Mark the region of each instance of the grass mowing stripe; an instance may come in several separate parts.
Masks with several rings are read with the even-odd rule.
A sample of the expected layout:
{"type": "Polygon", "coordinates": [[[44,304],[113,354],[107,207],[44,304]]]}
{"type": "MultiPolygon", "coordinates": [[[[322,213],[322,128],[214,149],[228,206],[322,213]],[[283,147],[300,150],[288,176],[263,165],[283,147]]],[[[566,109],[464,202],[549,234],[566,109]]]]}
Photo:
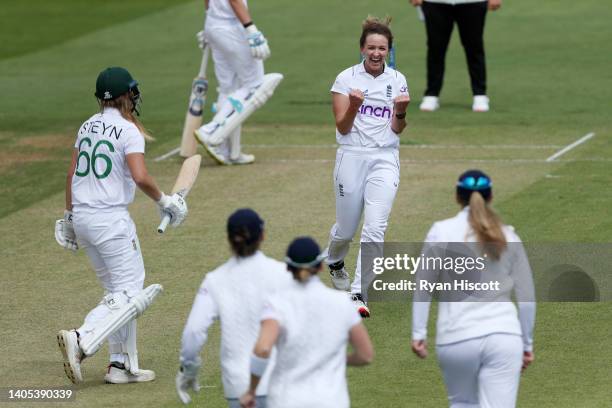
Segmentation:
{"type": "Polygon", "coordinates": [[[25,1],[3,1],[2,6],[3,19],[0,28],[0,38],[4,38],[3,45],[0,49],[0,60],[23,55],[62,43],[97,30],[121,23],[183,3],[190,0],[177,0],[170,2],[163,0],[132,0],[128,1],[120,0],[91,1],[77,0],[29,0],[25,1]],[[40,24],[34,23],[40,19],[45,22],[40,24]]]}
{"type": "MultiPolygon", "coordinates": [[[[31,206],[39,201],[57,193],[63,189],[65,185],[65,175],[69,163],[61,160],[43,160],[45,161],[32,162],[12,168],[0,176],[0,219],[12,213],[31,206]],[[60,176],[64,173],[64,177],[60,176]]],[[[58,208],[58,214],[61,214],[61,208],[58,208]]]]}

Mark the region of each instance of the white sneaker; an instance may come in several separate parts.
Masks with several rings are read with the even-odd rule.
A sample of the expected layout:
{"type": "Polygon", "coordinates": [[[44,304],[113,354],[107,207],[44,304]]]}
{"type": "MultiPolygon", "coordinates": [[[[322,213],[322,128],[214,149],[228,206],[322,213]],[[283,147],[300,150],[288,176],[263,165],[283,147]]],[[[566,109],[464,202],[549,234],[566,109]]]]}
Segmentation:
{"type": "Polygon", "coordinates": [[[232,163],[229,158],[224,155],[222,151],[221,146],[213,146],[205,142],[200,142],[203,147],[210,157],[216,162],[221,165],[231,165],[232,163]]]}
{"type": "Polygon", "coordinates": [[[368,318],[370,317],[370,313],[369,309],[363,299],[361,294],[355,293],[350,294],[351,298],[351,299],[357,308],[358,311],[362,318],[368,318]]]}
{"type": "Polygon", "coordinates": [[[68,330],[60,330],[57,335],[57,342],[64,359],[64,371],[72,383],[76,384],[83,381],[81,370],[81,361],[83,360],[84,356],[78,344],[78,336],[76,330],[66,331],[68,330]]]}
{"type": "Polygon", "coordinates": [[[194,131],[195,139],[202,144],[206,143],[210,145],[217,146],[223,143],[224,139],[220,139],[217,137],[219,134],[219,130],[225,125],[222,123],[217,123],[214,120],[204,125],[203,125],[194,131]]]}
{"type": "Polygon", "coordinates": [[[424,96],[422,101],[420,105],[420,110],[423,111],[432,112],[437,110],[440,106],[439,102],[439,98],[435,96],[424,96]]]}
{"type": "Polygon", "coordinates": [[[485,95],[476,95],[473,97],[473,101],[472,110],[475,112],[488,112],[489,110],[489,98],[485,95]]]}
{"type": "Polygon", "coordinates": [[[147,382],[155,380],[155,372],[151,370],[147,370],[141,369],[135,374],[127,370],[123,364],[112,362],[108,367],[108,371],[104,378],[106,383],[115,384],[122,384],[140,382],[147,382]]]}
{"type": "Polygon", "coordinates": [[[335,289],[339,290],[348,291],[350,287],[350,281],[349,276],[344,266],[343,262],[338,265],[340,269],[332,268],[332,265],[329,265],[329,271],[331,278],[332,283],[335,289]]]}
{"type": "Polygon", "coordinates": [[[234,160],[230,160],[231,164],[238,165],[252,164],[255,160],[255,156],[251,154],[247,154],[241,153],[240,154],[238,158],[234,160]]]}

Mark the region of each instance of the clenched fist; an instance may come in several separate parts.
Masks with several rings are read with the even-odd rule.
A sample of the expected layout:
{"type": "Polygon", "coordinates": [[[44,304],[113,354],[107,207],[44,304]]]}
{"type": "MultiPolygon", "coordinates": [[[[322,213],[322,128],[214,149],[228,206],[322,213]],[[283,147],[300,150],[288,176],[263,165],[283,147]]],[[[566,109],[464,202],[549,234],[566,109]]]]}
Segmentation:
{"type": "Polygon", "coordinates": [[[362,92],[358,89],[352,89],[349,94],[349,104],[351,108],[358,109],[362,104],[365,98],[362,92]]]}
{"type": "Polygon", "coordinates": [[[394,108],[395,114],[402,114],[406,112],[407,107],[410,102],[410,97],[407,95],[401,95],[397,97],[396,97],[394,101],[394,108]]]}

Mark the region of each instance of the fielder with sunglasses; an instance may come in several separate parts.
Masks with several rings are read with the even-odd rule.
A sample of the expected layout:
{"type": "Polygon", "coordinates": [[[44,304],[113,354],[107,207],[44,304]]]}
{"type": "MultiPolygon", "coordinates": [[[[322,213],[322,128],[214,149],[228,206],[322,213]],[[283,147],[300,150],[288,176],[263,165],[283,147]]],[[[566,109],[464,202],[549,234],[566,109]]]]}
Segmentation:
{"type": "MultiPolygon", "coordinates": [[[[436,336],[436,350],[446,386],[450,407],[515,407],[521,372],[534,360],[533,345],[533,331],[535,319],[534,287],[531,269],[520,239],[512,227],[504,225],[490,206],[493,197],[491,178],[479,170],[470,170],[460,175],[456,188],[456,199],[462,209],[456,216],[434,223],[427,235],[422,253],[430,255],[443,248],[458,247],[456,243],[470,243],[463,246],[487,258],[486,269],[481,273],[484,280],[494,279],[502,284],[500,290],[480,293],[459,291],[439,302],[436,336]],[[512,300],[512,293],[517,301],[518,311],[512,300]]],[[[427,358],[427,325],[431,296],[429,292],[416,290],[413,303],[412,350],[420,358],[427,358]]],[[[433,271],[417,270],[416,280],[432,279],[433,271]]],[[[461,272],[461,278],[470,277],[468,273],[461,272]]]]}

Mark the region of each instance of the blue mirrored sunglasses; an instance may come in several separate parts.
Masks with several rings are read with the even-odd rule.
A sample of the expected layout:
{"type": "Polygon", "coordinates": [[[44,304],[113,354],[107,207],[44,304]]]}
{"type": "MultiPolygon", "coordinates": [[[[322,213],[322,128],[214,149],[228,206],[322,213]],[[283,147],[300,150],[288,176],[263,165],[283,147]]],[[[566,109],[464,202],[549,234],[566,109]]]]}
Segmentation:
{"type": "Polygon", "coordinates": [[[458,181],[457,186],[465,189],[472,190],[482,190],[486,189],[491,188],[492,184],[490,179],[486,177],[476,177],[470,176],[465,178],[462,180],[458,181]]]}

